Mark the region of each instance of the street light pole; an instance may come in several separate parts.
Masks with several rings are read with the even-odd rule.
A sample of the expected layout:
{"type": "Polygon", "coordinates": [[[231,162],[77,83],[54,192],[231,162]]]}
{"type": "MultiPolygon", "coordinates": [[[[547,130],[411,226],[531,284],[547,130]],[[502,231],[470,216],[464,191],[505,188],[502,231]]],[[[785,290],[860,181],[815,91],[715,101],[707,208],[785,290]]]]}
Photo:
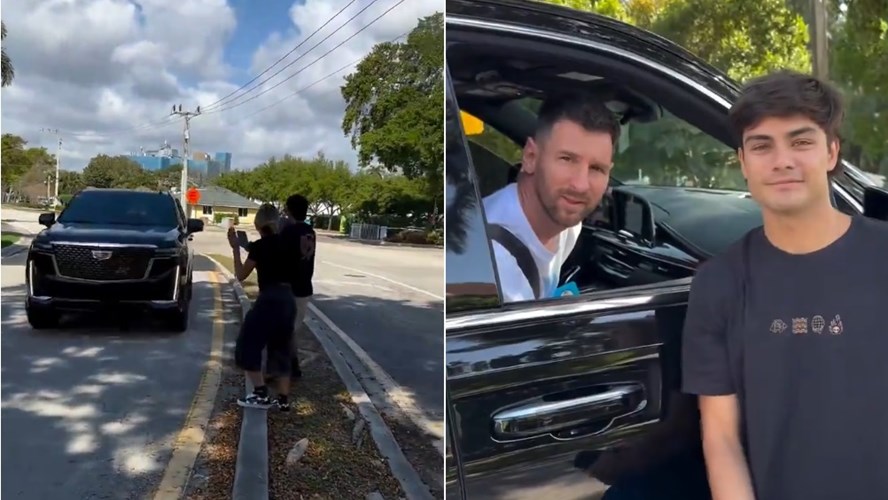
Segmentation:
{"type": "Polygon", "coordinates": [[[194,112],[181,110],[183,105],[179,104],[178,108],[174,105],[170,116],[175,115],[184,117],[184,151],[183,166],[180,181],[180,193],[182,208],[187,212],[187,201],[186,197],[187,185],[188,161],[190,152],[189,150],[190,134],[190,119],[201,114],[199,105],[194,112]]]}
{"type": "Polygon", "coordinates": [[[59,201],[59,186],[60,166],[60,162],[62,142],[60,131],[57,129],[52,129],[44,128],[40,130],[46,133],[52,133],[56,134],[58,141],[58,146],[56,158],[54,189],[53,207],[55,208],[59,201]]]}
{"type": "Polygon", "coordinates": [[[812,31],[813,64],[814,76],[825,81],[829,78],[827,22],[826,4],[825,0],[810,0],[812,13],[812,31]]]}

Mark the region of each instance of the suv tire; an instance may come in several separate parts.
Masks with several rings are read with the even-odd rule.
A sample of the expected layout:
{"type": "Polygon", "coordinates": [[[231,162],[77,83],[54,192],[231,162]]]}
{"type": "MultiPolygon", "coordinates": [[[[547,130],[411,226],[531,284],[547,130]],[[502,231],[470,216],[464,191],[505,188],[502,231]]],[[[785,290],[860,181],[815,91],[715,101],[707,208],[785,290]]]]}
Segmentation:
{"type": "Polygon", "coordinates": [[[169,329],[177,333],[182,333],[188,330],[189,322],[189,315],[192,292],[192,284],[189,278],[189,282],[180,294],[179,304],[177,308],[170,312],[166,320],[166,324],[169,329]]]}
{"type": "Polygon", "coordinates": [[[33,329],[38,330],[57,328],[59,324],[60,314],[49,306],[42,306],[34,305],[29,299],[26,305],[27,320],[33,329]]]}

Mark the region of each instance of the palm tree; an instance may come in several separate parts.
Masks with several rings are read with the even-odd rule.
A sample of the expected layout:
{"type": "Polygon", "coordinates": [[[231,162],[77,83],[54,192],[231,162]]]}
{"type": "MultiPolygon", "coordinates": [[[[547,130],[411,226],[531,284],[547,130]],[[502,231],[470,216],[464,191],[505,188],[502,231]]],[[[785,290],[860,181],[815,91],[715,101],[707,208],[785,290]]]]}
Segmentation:
{"type": "MultiPolygon", "coordinates": [[[[11,84],[15,76],[15,72],[10,59],[5,51],[5,46],[0,49],[0,63],[2,63],[2,67],[0,67],[0,76],[2,76],[2,87],[5,87],[11,84]]],[[[5,40],[7,33],[5,25],[1,20],[0,22],[0,40],[5,40]]]]}

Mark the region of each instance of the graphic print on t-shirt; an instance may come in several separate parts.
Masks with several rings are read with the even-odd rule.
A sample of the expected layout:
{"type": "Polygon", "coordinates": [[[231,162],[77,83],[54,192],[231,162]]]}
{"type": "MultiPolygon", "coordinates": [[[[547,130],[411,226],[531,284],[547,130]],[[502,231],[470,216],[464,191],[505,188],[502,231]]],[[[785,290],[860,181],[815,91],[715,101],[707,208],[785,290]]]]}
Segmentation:
{"type": "Polygon", "coordinates": [[[308,260],[314,257],[316,245],[316,241],[315,234],[306,234],[301,237],[300,241],[301,259],[304,260],[308,260]]]}
{"type": "MultiPolygon", "coordinates": [[[[819,335],[828,334],[836,336],[842,334],[844,330],[843,323],[840,315],[836,314],[830,321],[829,328],[826,328],[826,321],[822,315],[815,315],[810,320],[806,317],[792,317],[792,323],[791,334],[799,336],[811,333],[819,335]]],[[[771,322],[769,330],[771,333],[780,334],[788,333],[788,325],[781,319],[776,319],[771,322]]]]}

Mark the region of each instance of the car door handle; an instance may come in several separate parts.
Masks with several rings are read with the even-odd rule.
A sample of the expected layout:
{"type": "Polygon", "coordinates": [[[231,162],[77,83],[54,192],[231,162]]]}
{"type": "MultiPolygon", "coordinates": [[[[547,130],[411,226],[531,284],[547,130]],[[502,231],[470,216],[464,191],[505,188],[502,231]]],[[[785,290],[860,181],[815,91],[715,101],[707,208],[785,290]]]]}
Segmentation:
{"type": "Polygon", "coordinates": [[[503,410],[493,416],[495,438],[503,440],[519,439],[558,432],[599,423],[608,424],[613,418],[637,412],[645,402],[642,384],[625,384],[590,394],[558,400],[556,396],[544,397],[529,403],[503,410]]]}

